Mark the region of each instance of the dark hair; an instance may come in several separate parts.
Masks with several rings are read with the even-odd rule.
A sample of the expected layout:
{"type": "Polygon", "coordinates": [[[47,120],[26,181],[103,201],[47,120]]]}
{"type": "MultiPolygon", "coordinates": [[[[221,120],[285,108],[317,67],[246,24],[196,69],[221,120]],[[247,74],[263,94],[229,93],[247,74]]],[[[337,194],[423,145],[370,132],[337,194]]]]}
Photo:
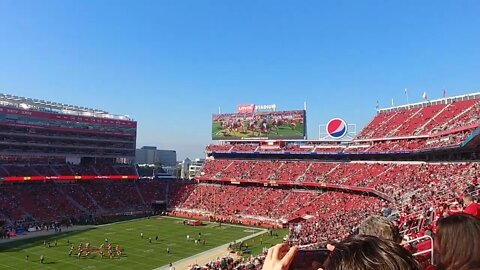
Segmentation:
{"type": "Polygon", "coordinates": [[[384,217],[376,216],[370,216],[362,222],[359,228],[359,235],[369,235],[378,237],[386,240],[390,240],[395,242],[400,243],[402,239],[399,233],[398,227],[394,225],[391,221],[384,217]]]}
{"type": "Polygon", "coordinates": [[[374,236],[359,235],[350,238],[337,245],[328,258],[324,265],[324,270],[421,270],[420,266],[413,256],[405,249],[398,244],[392,241],[378,238],[374,236]]]}
{"type": "Polygon", "coordinates": [[[463,214],[456,214],[440,220],[438,226],[437,242],[435,246],[440,256],[440,268],[447,270],[465,270],[480,269],[480,219],[470,215],[461,213],[463,214]]]}

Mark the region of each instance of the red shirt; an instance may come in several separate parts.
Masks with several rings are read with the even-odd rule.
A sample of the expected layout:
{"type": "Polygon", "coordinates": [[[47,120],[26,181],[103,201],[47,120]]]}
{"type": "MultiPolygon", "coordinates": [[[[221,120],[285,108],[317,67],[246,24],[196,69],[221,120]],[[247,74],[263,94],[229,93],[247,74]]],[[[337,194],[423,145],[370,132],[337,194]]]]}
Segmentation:
{"type": "Polygon", "coordinates": [[[480,204],[476,203],[472,203],[464,209],[464,213],[472,215],[480,218],[480,204]]]}

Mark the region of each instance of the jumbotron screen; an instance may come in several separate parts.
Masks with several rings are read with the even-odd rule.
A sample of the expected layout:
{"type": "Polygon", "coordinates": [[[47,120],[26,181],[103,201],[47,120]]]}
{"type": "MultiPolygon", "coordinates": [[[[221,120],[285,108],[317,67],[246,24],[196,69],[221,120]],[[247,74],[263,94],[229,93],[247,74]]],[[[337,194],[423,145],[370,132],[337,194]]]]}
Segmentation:
{"type": "Polygon", "coordinates": [[[304,110],[298,110],[294,111],[261,112],[249,113],[221,114],[214,114],[212,118],[212,140],[218,140],[259,139],[304,139],[305,135],[305,116],[306,114],[304,110]]]}

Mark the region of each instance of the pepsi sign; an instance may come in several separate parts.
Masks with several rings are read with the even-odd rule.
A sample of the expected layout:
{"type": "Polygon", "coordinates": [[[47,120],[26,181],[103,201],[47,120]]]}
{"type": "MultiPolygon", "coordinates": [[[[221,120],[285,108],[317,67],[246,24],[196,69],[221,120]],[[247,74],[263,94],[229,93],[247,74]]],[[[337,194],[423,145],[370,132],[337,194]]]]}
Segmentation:
{"type": "Polygon", "coordinates": [[[347,133],[348,129],[348,125],[347,124],[343,119],[339,118],[332,118],[328,123],[326,127],[326,131],[328,135],[332,138],[337,139],[343,138],[347,133]]]}

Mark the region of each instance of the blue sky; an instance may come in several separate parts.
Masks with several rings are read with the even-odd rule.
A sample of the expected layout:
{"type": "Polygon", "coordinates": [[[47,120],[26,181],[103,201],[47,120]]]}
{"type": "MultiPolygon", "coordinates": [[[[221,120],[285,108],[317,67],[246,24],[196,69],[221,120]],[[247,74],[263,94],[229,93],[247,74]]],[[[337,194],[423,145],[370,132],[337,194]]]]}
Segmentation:
{"type": "Polygon", "coordinates": [[[376,100],[383,107],[389,106],[393,97],[396,104],[406,103],[404,88],[408,88],[411,101],[419,101],[424,90],[431,98],[440,97],[445,87],[449,96],[480,90],[480,2],[475,0],[457,1],[303,1],[171,0],[167,1],[79,0],[40,1],[0,0],[0,92],[104,109],[111,112],[131,115],[139,124],[137,144],[177,150],[179,159],[186,157],[202,157],[204,148],[211,140],[211,116],[221,105],[223,112],[234,112],[237,104],[248,103],[265,104],[276,103],[280,109],[302,109],[304,100],[308,102],[308,130],[310,138],[318,138],[318,124],[327,122],[331,117],[342,117],[348,122],[363,126],[374,116],[376,100]]]}

